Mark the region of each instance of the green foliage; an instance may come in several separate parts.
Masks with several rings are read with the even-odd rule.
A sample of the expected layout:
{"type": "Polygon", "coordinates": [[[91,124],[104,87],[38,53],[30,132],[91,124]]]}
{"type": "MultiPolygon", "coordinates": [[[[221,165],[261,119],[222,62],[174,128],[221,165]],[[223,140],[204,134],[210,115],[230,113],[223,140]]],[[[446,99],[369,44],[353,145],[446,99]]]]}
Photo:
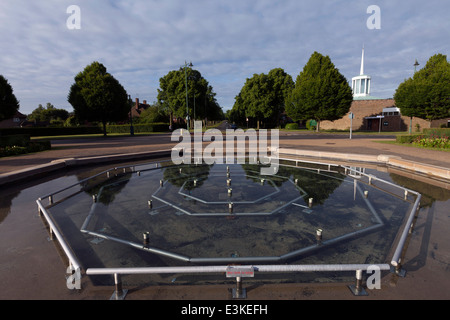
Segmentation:
{"type": "Polygon", "coordinates": [[[13,90],[11,86],[5,78],[0,74],[0,121],[7,119],[12,118],[19,108],[19,102],[14,95],[13,90]]]}
{"type": "Polygon", "coordinates": [[[252,78],[247,78],[245,83],[239,94],[235,99],[235,103],[230,113],[230,121],[243,124],[248,116],[254,118],[259,122],[263,121],[270,126],[274,126],[278,124],[279,117],[285,108],[285,101],[294,86],[294,83],[291,76],[286,73],[281,68],[271,69],[268,74],[254,74],[252,78]]]}
{"type": "Polygon", "coordinates": [[[349,110],[353,100],[352,91],[346,79],[333,64],[328,56],[324,56],[319,53],[314,52],[298,77],[297,76],[295,87],[292,91],[286,103],[286,114],[295,121],[313,119],[319,122],[323,120],[328,120],[332,121],[342,118],[349,110]]]}
{"type": "Polygon", "coordinates": [[[0,136],[0,147],[13,146],[26,146],[30,141],[30,136],[25,134],[18,134],[16,135],[12,135],[0,136]]]}
{"type": "Polygon", "coordinates": [[[24,134],[28,135],[32,137],[49,136],[72,135],[94,134],[98,134],[102,133],[102,128],[94,126],[90,127],[84,126],[77,127],[34,127],[12,128],[0,128],[0,135],[7,135],[24,134]]]}
{"type": "Polygon", "coordinates": [[[450,142],[449,138],[450,134],[450,129],[426,129],[423,134],[407,135],[398,135],[395,142],[399,143],[412,144],[416,146],[431,148],[440,149],[450,149],[450,142]]]}
{"type": "Polygon", "coordinates": [[[404,143],[406,144],[411,143],[418,137],[422,135],[418,134],[412,135],[408,135],[404,134],[406,135],[397,135],[396,138],[396,142],[399,143],[404,143]]]}
{"type": "Polygon", "coordinates": [[[296,123],[288,123],[287,125],[286,123],[285,129],[288,130],[297,130],[299,129],[299,125],[296,123]]]}
{"type": "Polygon", "coordinates": [[[50,141],[29,141],[26,145],[22,146],[17,145],[1,146],[0,147],[0,157],[12,156],[17,155],[35,152],[39,152],[51,149],[51,145],[50,141]]]}
{"type": "Polygon", "coordinates": [[[43,121],[53,121],[57,120],[64,121],[69,118],[69,114],[68,110],[55,108],[51,103],[47,103],[46,108],[44,108],[40,103],[38,107],[39,108],[34,109],[32,113],[28,116],[28,120],[40,122],[43,121]]]}
{"type": "Polygon", "coordinates": [[[197,119],[219,120],[223,118],[223,112],[216,100],[216,95],[206,79],[204,79],[200,72],[191,68],[186,67],[186,71],[183,67],[178,70],[171,71],[166,75],[160,79],[160,86],[157,97],[161,110],[170,116],[170,124],[173,117],[181,118],[185,119],[187,115],[186,112],[186,82],[187,88],[189,115],[192,120],[194,117],[197,119]]]}
{"type": "Polygon", "coordinates": [[[137,124],[157,123],[158,122],[169,122],[169,116],[164,111],[161,107],[156,104],[155,104],[142,111],[139,117],[133,119],[133,122],[137,124]]]}
{"type": "Polygon", "coordinates": [[[447,60],[446,55],[436,54],[429,59],[425,67],[414,74],[413,78],[409,78],[399,85],[394,96],[396,102],[396,106],[400,108],[402,115],[410,117],[417,117],[423,119],[432,120],[450,117],[450,64],[447,60]]]}
{"type": "MultiPolygon", "coordinates": [[[[133,125],[134,131],[134,133],[141,133],[162,132],[168,132],[169,130],[169,123],[150,123],[146,124],[143,124],[133,125]]],[[[107,133],[129,133],[130,131],[130,125],[108,125],[107,128],[107,133]]]]}
{"type": "Polygon", "coordinates": [[[81,120],[94,121],[100,121],[103,125],[103,130],[105,136],[106,134],[106,126],[107,122],[112,122],[126,120],[130,109],[127,93],[120,83],[111,75],[101,63],[97,62],[93,62],[75,77],[75,83],[71,86],[68,98],[69,103],[73,106],[76,117],[81,120]]]}

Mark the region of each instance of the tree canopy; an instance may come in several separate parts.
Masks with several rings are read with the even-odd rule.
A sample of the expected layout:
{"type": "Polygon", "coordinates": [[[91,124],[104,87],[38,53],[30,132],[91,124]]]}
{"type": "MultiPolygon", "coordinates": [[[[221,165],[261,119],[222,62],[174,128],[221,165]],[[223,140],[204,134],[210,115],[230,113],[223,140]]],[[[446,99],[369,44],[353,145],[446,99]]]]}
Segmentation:
{"type": "Polygon", "coordinates": [[[60,120],[65,121],[69,116],[69,112],[67,111],[68,110],[55,108],[51,103],[47,103],[46,107],[44,108],[40,103],[38,107],[39,108],[34,109],[31,114],[28,115],[28,119],[34,121],[40,122],[41,121],[45,121],[60,120]]]}
{"type": "Polygon", "coordinates": [[[450,64],[447,60],[446,55],[440,54],[436,54],[429,59],[424,68],[416,72],[413,77],[407,79],[399,85],[394,96],[394,99],[397,107],[400,108],[402,116],[417,117],[423,119],[432,120],[450,117],[450,64]]]}
{"type": "Polygon", "coordinates": [[[103,132],[106,137],[106,124],[110,122],[126,120],[130,111],[130,106],[127,94],[125,90],[119,82],[112,75],[108,73],[106,67],[98,62],[93,62],[75,77],[75,82],[71,87],[68,97],[68,101],[73,107],[77,118],[81,120],[92,121],[100,121],[103,125],[103,132]]]}
{"type": "Polygon", "coordinates": [[[328,55],[324,56],[318,52],[314,52],[300,74],[297,76],[295,87],[291,92],[286,104],[286,114],[295,121],[313,119],[318,122],[317,130],[319,129],[320,121],[325,120],[333,121],[341,118],[349,111],[353,99],[352,90],[347,80],[334,65],[328,55]]]}
{"type": "Polygon", "coordinates": [[[19,108],[19,102],[15,96],[13,92],[13,88],[4,77],[0,74],[0,121],[7,119],[12,118],[19,108]]]}
{"type": "Polygon", "coordinates": [[[202,76],[200,72],[194,69],[186,67],[186,71],[183,67],[182,69],[170,71],[166,76],[160,78],[160,87],[158,91],[157,101],[170,116],[171,125],[173,117],[182,118],[186,118],[186,81],[187,83],[189,115],[190,119],[201,119],[218,120],[223,117],[223,112],[216,100],[216,95],[206,79],[202,76]]]}
{"type": "Polygon", "coordinates": [[[239,94],[235,99],[235,103],[230,113],[231,121],[239,122],[248,117],[255,118],[259,127],[261,121],[263,121],[268,125],[272,126],[276,125],[282,112],[284,112],[286,98],[294,86],[294,83],[291,76],[287,74],[282,68],[277,68],[272,70],[267,74],[254,74],[252,78],[247,78],[245,83],[239,94]]]}

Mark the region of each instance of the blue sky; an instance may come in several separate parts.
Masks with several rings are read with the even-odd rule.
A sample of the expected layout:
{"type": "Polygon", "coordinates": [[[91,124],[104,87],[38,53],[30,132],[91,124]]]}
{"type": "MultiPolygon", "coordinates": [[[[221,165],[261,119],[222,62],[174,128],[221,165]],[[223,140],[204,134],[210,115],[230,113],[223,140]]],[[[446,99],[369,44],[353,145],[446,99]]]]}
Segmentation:
{"type": "Polygon", "coordinates": [[[365,47],[365,73],[372,76],[372,95],[381,98],[392,98],[398,85],[413,74],[415,58],[422,68],[431,56],[437,53],[448,55],[450,50],[450,2],[445,0],[418,1],[344,0],[270,1],[262,0],[79,0],[0,0],[0,72],[11,84],[20,103],[20,112],[29,114],[40,104],[52,103],[55,107],[73,110],[67,100],[68,92],[76,74],[95,60],[103,63],[111,74],[118,79],[131,97],[150,102],[156,101],[159,78],[191,61],[213,88],[218,102],[225,111],[233,106],[235,97],[247,79],[256,73],[267,73],[274,68],[283,68],[295,80],[314,51],[329,56],[335,65],[348,80],[359,74],[362,45],[365,47]],[[80,7],[80,29],[69,29],[66,22],[71,15],[66,10],[71,4],[80,7]],[[371,4],[380,7],[380,29],[368,29],[367,20],[372,16],[366,10],[371,4]]]}

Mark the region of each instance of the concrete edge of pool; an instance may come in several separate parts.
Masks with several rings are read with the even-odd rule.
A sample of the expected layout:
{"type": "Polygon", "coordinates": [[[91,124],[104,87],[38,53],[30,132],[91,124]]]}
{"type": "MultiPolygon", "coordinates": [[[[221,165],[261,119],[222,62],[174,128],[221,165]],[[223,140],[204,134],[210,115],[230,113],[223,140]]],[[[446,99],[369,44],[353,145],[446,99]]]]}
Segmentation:
{"type": "MultiPolygon", "coordinates": [[[[377,155],[368,155],[345,153],[315,151],[296,149],[279,148],[278,152],[281,157],[288,157],[311,158],[332,161],[341,161],[353,163],[375,164],[387,166],[427,176],[431,178],[450,182],[450,168],[441,167],[403,159],[401,157],[381,154],[377,155]]],[[[59,170],[79,166],[135,160],[151,158],[155,158],[170,157],[172,149],[147,152],[131,153],[79,158],[70,158],[54,160],[46,164],[39,165],[7,173],[0,174],[0,186],[13,182],[20,182],[34,177],[41,176],[59,170]]]]}

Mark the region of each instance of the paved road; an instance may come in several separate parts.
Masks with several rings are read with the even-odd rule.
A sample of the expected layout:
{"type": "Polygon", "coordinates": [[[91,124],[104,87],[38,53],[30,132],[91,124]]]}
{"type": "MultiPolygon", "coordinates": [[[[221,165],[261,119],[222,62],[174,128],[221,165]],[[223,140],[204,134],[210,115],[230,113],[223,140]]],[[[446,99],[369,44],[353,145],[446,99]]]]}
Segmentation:
{"type": "MultiPolygon", "coordinates": [[[[89,157],[163,150],[169,150],[176,145],[179,141],[171,141],[171,134],[152,135],[127,137],[120,137],[78,138],[72,139],[52,140],[52,150],[38,153],[9,157],[0,158],[0,173],[6,173],[50,162],[57,159],[89,157]]],[[[386,142],[395,140],[394,136],[374,135],[353,135],[351,141],[347,135],[333,134],[300,133],[280,132],[279,147],[305,150],[374,155],[382,154],[398,156],[404,159],[446,168],[450,168],[450,161],[449,152],[430,150],[377,142],[382,140],[386,142]]]]}

